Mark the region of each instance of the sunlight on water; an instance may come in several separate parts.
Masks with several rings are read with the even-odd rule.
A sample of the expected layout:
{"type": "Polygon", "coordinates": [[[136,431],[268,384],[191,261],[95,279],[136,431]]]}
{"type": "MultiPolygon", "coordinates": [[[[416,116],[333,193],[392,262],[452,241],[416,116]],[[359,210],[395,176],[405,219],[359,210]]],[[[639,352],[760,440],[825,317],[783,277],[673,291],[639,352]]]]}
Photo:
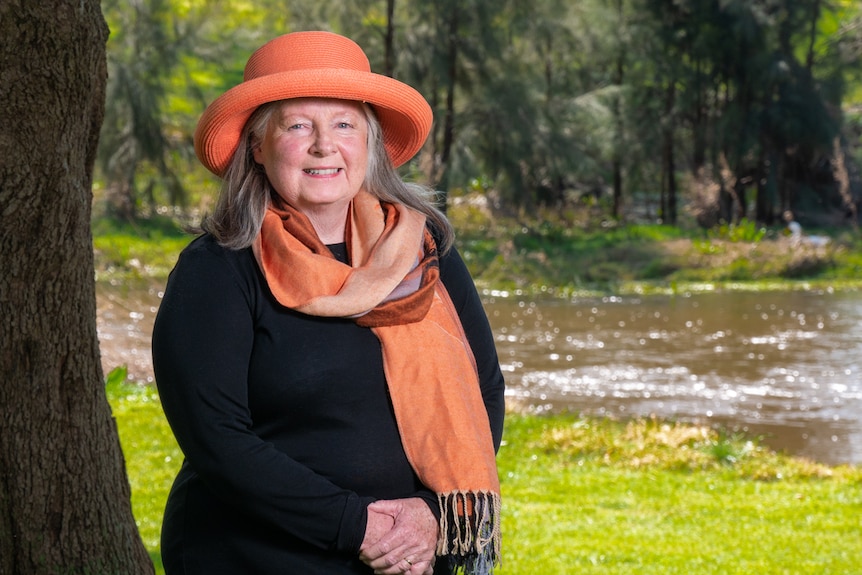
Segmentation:
{"type": "Polygon", "coordinates": [[[707,421],[764,436],[769,445],[825,461],[862,463],[862,389],[859,382],[862,345],[862,295],[856,293],[792,292],[788,293],[723,293],[670,297],[610,298],[569,302],[555,300],[525,302],[510,298],[488,297],[486,304],[495,334],[511,402],[535,412],[564,410],[621,416],[656,415],[691,421],[707,421]]]}
{"type": "Polygon", "coordinates": [[[125,365],[128,370],[128,376],[132,381],[152,383],[154,379],[152,373],[151,343],[152,325],[160,302],[161,292],[157,286],[139,285],[112,286],[104,284],[97,284],[97,326],[103,370],[106,374],[116,367],[125,365]]]}

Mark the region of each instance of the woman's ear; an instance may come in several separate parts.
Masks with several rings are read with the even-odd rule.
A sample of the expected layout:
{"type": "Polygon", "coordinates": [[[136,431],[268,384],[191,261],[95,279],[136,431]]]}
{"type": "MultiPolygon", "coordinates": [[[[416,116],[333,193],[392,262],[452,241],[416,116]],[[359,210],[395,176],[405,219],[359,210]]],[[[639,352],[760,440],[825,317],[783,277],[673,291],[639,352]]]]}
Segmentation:
{"type": "Polygon", "coordinates": [[[252,146],[252,153],[254,161],[258,164],[263,164],[263,161],[261,147],[260,143],[252,146]]]}

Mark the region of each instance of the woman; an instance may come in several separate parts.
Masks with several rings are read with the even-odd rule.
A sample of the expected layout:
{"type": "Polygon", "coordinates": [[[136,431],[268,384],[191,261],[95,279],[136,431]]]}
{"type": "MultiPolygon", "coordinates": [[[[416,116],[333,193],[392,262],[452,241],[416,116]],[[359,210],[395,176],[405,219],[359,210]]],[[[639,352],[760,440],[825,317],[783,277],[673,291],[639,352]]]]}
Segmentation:
{"type": "Polygon", "coordinates": [[[224,180],[221,196],[201,235],[184,250],[169,280],[153,332],[154,367],[165,414],[186,457],[169,496],[163,524],[162,551],[166,574],[327,574],[491,572],[499,556],[499,489],[494,458],[501,439],[504,407],[503,382],[489,326],[469,274],[452,243],[451,225],[418,188],[401,182],[394,170],[418,152],[431,128],[431,109],[415,89],[372,72],[361,48],[346,38],[323,31],[282,35],[261,47],[248,61],[243,82],[216,99],[202,115],[194,138],[197,155],[206,167],[224,180]]]}

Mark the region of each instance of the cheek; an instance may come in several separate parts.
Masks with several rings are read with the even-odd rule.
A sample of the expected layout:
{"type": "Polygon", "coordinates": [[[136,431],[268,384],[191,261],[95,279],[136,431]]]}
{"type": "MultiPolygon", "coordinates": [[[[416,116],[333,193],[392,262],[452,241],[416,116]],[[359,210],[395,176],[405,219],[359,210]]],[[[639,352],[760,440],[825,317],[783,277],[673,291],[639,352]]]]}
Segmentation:
{"type": "Polygon", "coordinates": [[[351,158],[354,165],[357,170],[363,170],[363,171],[367,168],[369,155],[368,151],[366,147],[362,145],[358,145],[352,149],[351,158]]]}
{"type": "Polygon", "coordinates": [[[304,159],[297,146],[290,146],[282,144],[262,150],[261,150],[259,163],[263,165],[270,179],[283,179],[295,176],[294,172],[302,167],[304,159]]]}

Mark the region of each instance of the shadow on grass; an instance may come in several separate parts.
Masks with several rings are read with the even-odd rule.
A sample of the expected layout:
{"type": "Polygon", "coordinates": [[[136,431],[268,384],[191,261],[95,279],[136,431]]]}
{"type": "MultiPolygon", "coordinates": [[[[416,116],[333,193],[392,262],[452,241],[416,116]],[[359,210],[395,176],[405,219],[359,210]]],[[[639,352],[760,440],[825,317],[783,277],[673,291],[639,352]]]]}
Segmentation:
{"type": "Polygon", "coordinates": [[[160,575],[164,574],[164,569],[159,551],[151,550],[150,549],[149,554],[150,558],[154,566],[156,575],[160,575]]]}

